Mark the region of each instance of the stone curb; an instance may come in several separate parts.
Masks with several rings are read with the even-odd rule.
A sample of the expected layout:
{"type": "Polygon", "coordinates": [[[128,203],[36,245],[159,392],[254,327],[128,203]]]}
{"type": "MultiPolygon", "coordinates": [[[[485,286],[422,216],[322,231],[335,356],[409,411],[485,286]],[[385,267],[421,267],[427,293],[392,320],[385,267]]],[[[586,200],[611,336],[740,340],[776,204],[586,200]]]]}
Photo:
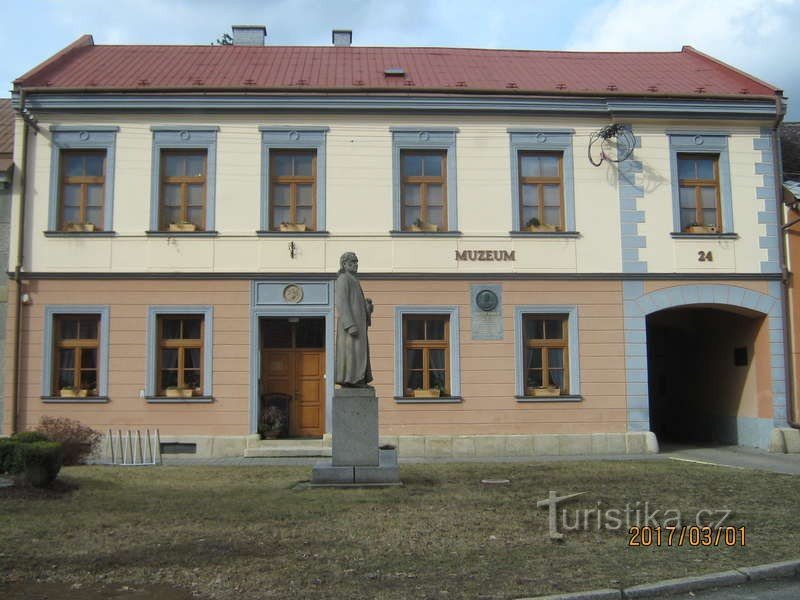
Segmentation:
{"type": "Polygon", "coordinates": [[[622,600],[630,598],[643,598],[682,593],[718,587],[726,587],[753,581],[761,581],[771,579],[789,578],[800,575],[800,559],[742,568],[699,576],[695,576],[661,581],[656,583],[639,585],[620,590],[608,589],[603,589],[518,599],[522,600],[622,600]]]}

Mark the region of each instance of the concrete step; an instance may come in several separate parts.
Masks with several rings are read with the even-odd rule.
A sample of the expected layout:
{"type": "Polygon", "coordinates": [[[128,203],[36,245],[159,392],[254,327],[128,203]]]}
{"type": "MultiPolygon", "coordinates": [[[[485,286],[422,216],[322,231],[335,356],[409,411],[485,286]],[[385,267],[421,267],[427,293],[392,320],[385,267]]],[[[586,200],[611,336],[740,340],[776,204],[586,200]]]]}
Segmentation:
{"type": "Polygon", "coordinates": [[[331,446],[331,440],[308,438],[281,438],[279,439],[249,440],[247,447],[251,448],[256,447],[290,447],[313,448],[322,448],[331,446]]]}
{"type": "Polygon", "coordinates": [[[244,450],[244,458],[279,458],[302,457],[332,457],[331,447],[315,446],[309,446],[291,445],[287,446],[281,445],[261,445],[253,447],[249,447],[244,450]]]}

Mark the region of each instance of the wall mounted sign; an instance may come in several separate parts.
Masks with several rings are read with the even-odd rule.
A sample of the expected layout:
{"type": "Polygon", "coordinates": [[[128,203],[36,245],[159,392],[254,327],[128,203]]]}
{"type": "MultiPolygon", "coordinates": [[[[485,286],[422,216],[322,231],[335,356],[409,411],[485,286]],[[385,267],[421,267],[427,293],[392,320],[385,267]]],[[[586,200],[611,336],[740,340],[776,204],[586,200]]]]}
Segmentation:
{"type": "Polygon", "coordinates": [[[515,251],[499,250],[455,250],[455,259],[458,261],[515,261],[515,251]]]}
{"type": "Polygon", "coordinates": [[[471,306],[472,340],[503,340],[502,304],[502,287],[498,284],[474,284],[470,286],[471,306]]]}

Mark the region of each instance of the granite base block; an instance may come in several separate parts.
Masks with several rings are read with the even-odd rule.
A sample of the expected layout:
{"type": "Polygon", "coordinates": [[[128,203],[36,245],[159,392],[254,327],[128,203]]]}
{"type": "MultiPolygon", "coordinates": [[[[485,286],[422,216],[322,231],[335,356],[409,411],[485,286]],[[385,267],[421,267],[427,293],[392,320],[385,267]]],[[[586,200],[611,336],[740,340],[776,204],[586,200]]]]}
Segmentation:
{"type": "Polygon", "coordinates": [[[311,484],[352,484],[354,481],[354,466],[333,466],[331,459],[317,463],[312,469],[312,473],[311,484]]]}
{"type": "Polygon", "coordinates": [[[396,450],[379,450],[380,461],[378,466],[336,466],[332,464],[332,460],[321,461],[313,467],[312,472],[311,485],[338,485],[343,486],[352,485],[356,486],[365,484],[392,485],[397,485],[401,484],[396,450]]]}

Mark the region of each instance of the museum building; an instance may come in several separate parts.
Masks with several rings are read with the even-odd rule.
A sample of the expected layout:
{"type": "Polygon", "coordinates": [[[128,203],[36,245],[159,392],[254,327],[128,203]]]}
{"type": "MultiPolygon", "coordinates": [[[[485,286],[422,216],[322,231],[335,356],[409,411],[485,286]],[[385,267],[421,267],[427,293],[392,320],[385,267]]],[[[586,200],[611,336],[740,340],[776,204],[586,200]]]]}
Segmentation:
{"type": "Polygon", "coordinates": [[[11,225],[4,432],[34,427],[42,415],[71,417],[100,430],[159,429],[164,448],[205,456],[268,456],[289,441],[259,439],[270,401],[283,399],[286,438],[297,438],[300,452],[325,452],[330,443],[334,331],[333,286],[343,252],[356,252],[363,289],[375,305],[369,337],[382,440],[397,445],[401,457],[656,452],[659,441],[724,442],[767,448],[787,425],[790,379],[781,221],[777,127],[786,109],[780,90],[687,46],[676,52],[605,53],[353,46],[350,31],[335,31],[330,47],[268,45],[264,27],[234,27],[232,46],[103,46],[86,35],[14,82],[15,149],[11,225]]]}

